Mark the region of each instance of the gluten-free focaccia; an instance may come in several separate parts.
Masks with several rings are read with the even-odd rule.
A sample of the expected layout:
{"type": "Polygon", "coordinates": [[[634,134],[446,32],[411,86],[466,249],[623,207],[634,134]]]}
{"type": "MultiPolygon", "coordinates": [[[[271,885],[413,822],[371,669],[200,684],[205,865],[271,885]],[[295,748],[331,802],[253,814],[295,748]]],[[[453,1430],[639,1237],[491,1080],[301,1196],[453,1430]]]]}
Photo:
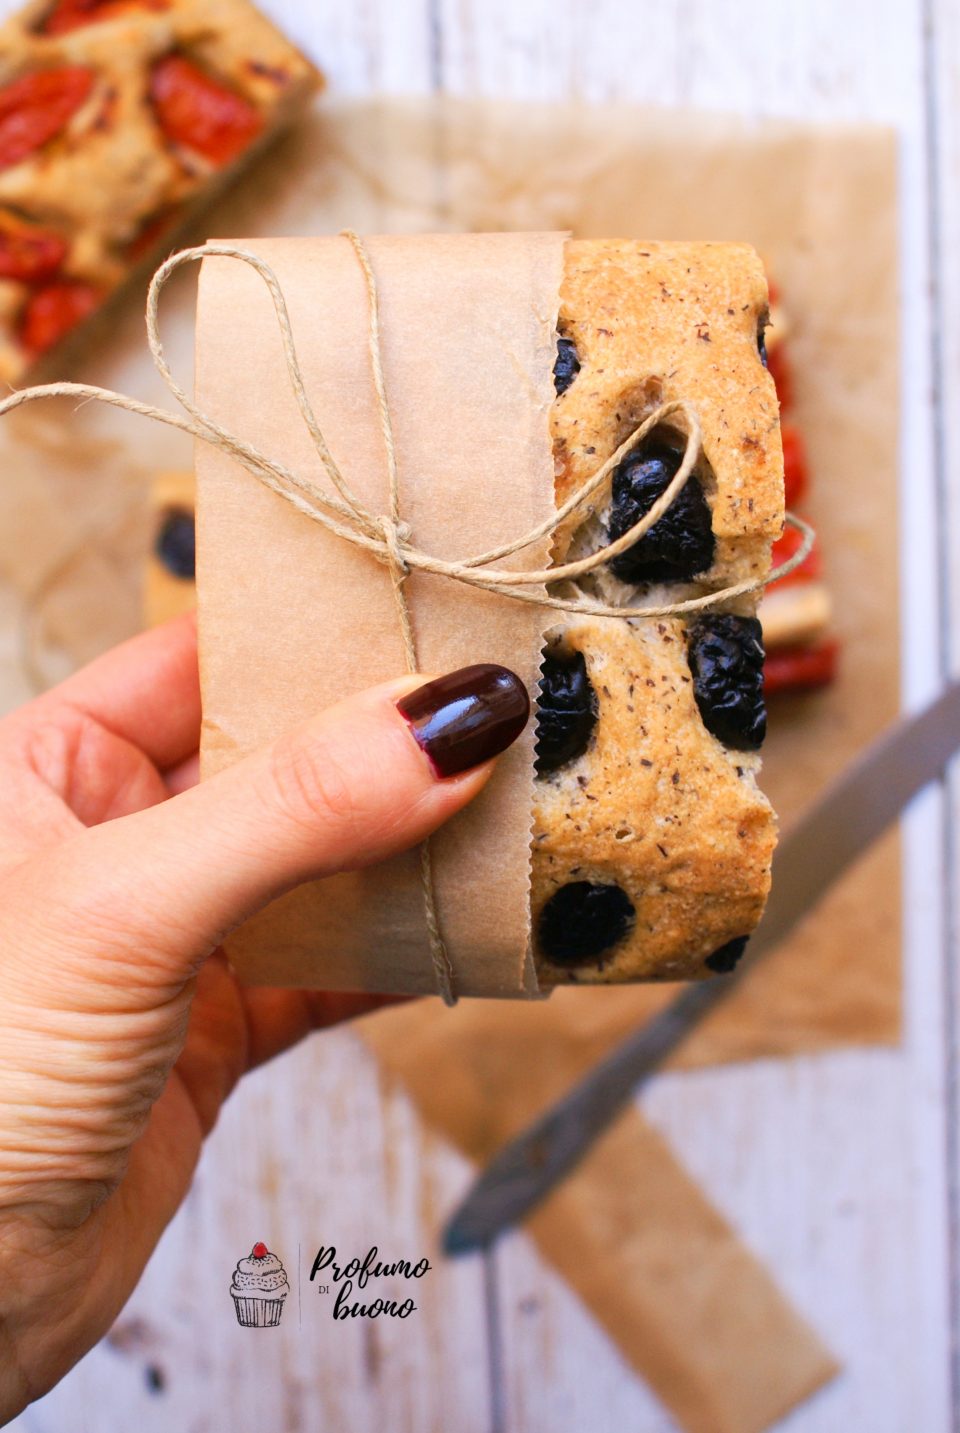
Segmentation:
{"type": "MultiPolygon", "coordinates": [[[[539,706],[538,774],[534,802],[531,911],[538,973],[542,983],[688,978],[733,967],[764,908],[775,836],[775,816],[755,782],[765,728],[760,631],[754,595],[694,619],[574,618],[557,623],[545,654],[539,706]]],[[[783,525],[783,477],[777,397],[758,344],[767,314],[768,289],[759,259],[747,245],[576,241],[568,243],[561,296],[553,430],[557,503],[564,501],[660,403],[683,398],[697,410],[703,433],[701,460],[676,502],[636,545],[580,581],[609,605],[654,605],[716,590],[769,571],[771,543],[783,525]]],[[[576,526],[573,517],[558,538],[556,561],[580,556],[623,534],[651,507],[680,465],[685,435],[669,426],[656,430],[614,470],[609,500],[576,526]]]]}
{"type": "MultiPolygon", "coordinates": [[[[732,969],[761,914],[769,887],[776,819],[756,783],[765,724],[762,684],[763,651],[753,595],[696,618],[633,619],[560,616],[545,647],[537,713],[537,766],[533,818],[531,912],[535,959],[542,984],[684,979],[732,969]]],[[[783,469],[776,392],[761,353],[768,292],[761,264],[746,245],[570,241],[566,247],[552,416],[557,504],[568,498],[656,407],[677,398],[696,408],[703,432],[702,452],[693,475],[669,510],[636,545],[580,581],[590,594],[614,605],[651,605],[711,591],[769,572],[771,544],[783,525],[783,469]]],[[[596,550],[629,529],[663,491],[680,464],[685,434],[665,424],[618,466],[607,500],[563,526],[554,545],[556,563],[596,550]]],[[[182,607],[192,561],[187,490],[165,478],[157,493],[158,517],[148,616],[156,621],[182,607]]]]}
{"type": "Polygon", "coordinates": [[[102,305],[135,269],[148,268],[183,226],[301,109],[320,81],[315,68],[246,0],[37,0],[0,26],[0,379],[16,383],[102,305]]]}

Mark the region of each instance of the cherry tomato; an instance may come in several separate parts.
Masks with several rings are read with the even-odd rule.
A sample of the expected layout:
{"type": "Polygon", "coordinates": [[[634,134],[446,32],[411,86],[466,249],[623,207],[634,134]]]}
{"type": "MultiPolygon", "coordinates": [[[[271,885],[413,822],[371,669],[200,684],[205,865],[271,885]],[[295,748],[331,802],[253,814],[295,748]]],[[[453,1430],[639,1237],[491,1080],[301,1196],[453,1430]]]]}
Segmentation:
{"type": "Polygon", "coordinates": [[[87,97],[93,84],[93,73],[87,68],[73,66],[30,73],[0,89],[0,169],[17,163],[56,136],[65,126],[87,97]]]}
{"type": "Polygon", "coordinates": [[[157,12],[169,9],[169,0],[59,0],[38,27],[40,33],[48,35],[61,35],[80,28],[139,10],[157,12]]]}
{"type": "Polygon", "coordinates": [[[101,291],[86,283],[64,279],[51,282],[33,292],[28,300],[20,319],[19,336],[22,346],[34,358],[47,351],[94,310],[101,301],[101,291]]]}
{"type": "Polygon", "coordinates": [[[782,647],[767,653],[764,664],[764,692],[767,697],[783,691],[814,689],[830,684],[836,676],[838,662],[839,644],[835,639],[828,639],[812,647],[782,647]]]}
{"type": "Polygon", "coordinates": [[[31,282],[50,277],[60,266],[67,253],[67,242],[61,235],[27,223],[7,214],[0,214],[0,278],[31,282]]]}
{"type": "Polygon", "coordinates": [[[799,430],[790,422],[781,423],[781,436],[783,449],[785,502],[787,508],[792,509],[805,493],[808,481],[808,471],[805,442],[799,430]]]}
{"type": "Polygon", "coordinates": [[[173,205],[167,207],[145,220],[140,230],[126,246],[126,252],[131,259],[136,260],[145,256],[153,247],[162,234],[173,227],[181,212],[179,206],[173,205]]]}
{"type": "Polygon", "coordinates": [[[171,141],[201,154],[218,165],[227,164],[245,150],[262,130],[262,118],[258,110],[242,96],[211,77],[182,55],[171,54],[158,61],[153,67],[150,83],[150,94],[160,126],[171,141]]]}
{"type": "Polygon", "coordinates": [[[769,351],[767,357],[767,367],[774,381],[780,404],[781,410],[789,409],[792,405],[793,399],[792,372],[784,350],[784,344],[780,343],[769,351]]]}
{"type": "MultiPolygon", "coordinates": [[[[822,564],[819,550],[816,544],[803,562],[788,575],[778,580],[777,586],[819,578],[822,571],[822,564]]],[[[782,536],[772,546],[772,562],[774,566],[779,566],[793,556],[802,544],[803,536],[797,529],[786,526],[782,536]]]]}

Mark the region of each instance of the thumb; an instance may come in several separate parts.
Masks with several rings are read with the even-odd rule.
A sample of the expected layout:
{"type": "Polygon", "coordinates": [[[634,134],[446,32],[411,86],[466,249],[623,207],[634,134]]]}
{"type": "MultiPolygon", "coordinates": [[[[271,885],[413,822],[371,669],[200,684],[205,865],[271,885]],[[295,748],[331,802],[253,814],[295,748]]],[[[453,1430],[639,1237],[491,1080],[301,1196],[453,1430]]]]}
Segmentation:
{"type": "Polygon", "coordinates": [[[163,978],[186,979],[203,956],[232,928],[271,899],[303,881],[369,865],[417,844],[480,792],[492,772],[492,759],[514,741],[529,720],[529,695],[519,677],[504,667],[481,663],[423,683],[423,675],[392,680],[345,700],[206,782],[149,809],[89,829],[58,849],[64,865],[44,877],[58,907],[49,914],[68,923],[72,945],[89,933],[99,955],[147,951],[160,958],[163,978]]]}

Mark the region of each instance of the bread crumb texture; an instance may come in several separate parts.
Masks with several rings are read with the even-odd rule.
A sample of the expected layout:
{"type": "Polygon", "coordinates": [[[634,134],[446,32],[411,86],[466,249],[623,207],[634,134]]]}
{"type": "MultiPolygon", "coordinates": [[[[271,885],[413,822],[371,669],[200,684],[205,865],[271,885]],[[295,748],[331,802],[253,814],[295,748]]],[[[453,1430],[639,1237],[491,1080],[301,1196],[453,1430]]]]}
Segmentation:
{"type": "MultiPolygon", "coordinates": [[[[711,973],[703,963],[715,950],[753,930],[764,909],[776,836],[775,814],[756,784],[758,754],[729,748],[706,729],[695,699],[684,619],[572,618],[551,629],[552,641],[583,653],[599,716],[583,752],[535,782],[531,908],[535,958],[542,984],[686,979],[711,973]],[[572,881],[621,887],[636,912],[630,929],[608,949],[585,960],[553,963],[538,945],[539,918],[550,898],[572,881]]],[[[696,408],[703,432],[702,457],[695,472],[709,504],[715,543],[714,564],[690,582],[631,588],[604,573],[590,590],[615,602],[675,601],[768,572],[771,544],[783,527],[783,469],[778,405],[773,382],[759,358],[757,338],[769,306],[766,279],[756,252],[746,244],[664,243],[613,240],[567,242],[558,331],[574,343],[580,371],[552,407],[557,503],[562,503],[659,404],[682,398],[696,408]]],[[[573,518],[558,532],[554,560],[583,553],[585,532],[595,546],[607,515],[601,502],[594,513],[573,518]]],[[[752,617],[757,599],[752,595],[728,604],[727,610],[752,617]]]]}

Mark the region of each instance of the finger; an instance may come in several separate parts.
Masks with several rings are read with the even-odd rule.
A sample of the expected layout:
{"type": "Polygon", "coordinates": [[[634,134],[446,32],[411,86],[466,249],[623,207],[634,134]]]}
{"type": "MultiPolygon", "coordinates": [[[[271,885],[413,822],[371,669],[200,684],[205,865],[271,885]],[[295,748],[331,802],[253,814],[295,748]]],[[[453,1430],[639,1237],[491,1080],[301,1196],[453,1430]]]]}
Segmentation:
{"type": "Polygon", "coordinates": [[[529,716],[529,695],[517,676],[503,668],[482,664],[424,684],[422,676],[396,679],[344,701],[214,778],[151,809],[95,828],[52,854],[60,863],[53,878],[63,906],[53,919],[67,923],[73,943],[94,931],[99,958],[117,952],[126,967],[132,949],[143,952],[139,972],[176,984],[240,921],[271,899],[303,881],[369,865],[415,845],[474,797],[490,777],[493,758],[518,736],[529,716]]]}
{"type": "Polygon", "coordinates": [[[63,707],[77,710],[144,752],[162,770],[187,758],[197,748],[200,725],[200,702],[195,617],[191,612],[118,645],[11,716],[10,723],[28,722],[63,707]]]}
{"type": "Polygon", "coordinates": [[[9,730],[0,763],[0,868],[11,866],[76,834],[81,828],[116,819],[165,800],[170,793],[163,777],[143,752],[72,707],[59,706],[35,715],[31,722],[9,730]]]}
{"type": "Polygon", "coordinates": [[[266,988],[242,989],[222,952],[217,952],[202,965],[197,977],[186,1038],[175,1068],[196,1110],[204,1135],[212,1129],[223,1103],[244,1073],[278,1055],[313,1031],[367,1014],[383,1006],[407,1001],[407,997],[372,996],[353,993],[266,988]]]}
{"type": "Polygon", "coordinates": [[[199,780],[199,752],[194,753],[173,767],[169,768],[164,774],[165,787],[168,795],[175,795],[196,785],[199,780]]]}

